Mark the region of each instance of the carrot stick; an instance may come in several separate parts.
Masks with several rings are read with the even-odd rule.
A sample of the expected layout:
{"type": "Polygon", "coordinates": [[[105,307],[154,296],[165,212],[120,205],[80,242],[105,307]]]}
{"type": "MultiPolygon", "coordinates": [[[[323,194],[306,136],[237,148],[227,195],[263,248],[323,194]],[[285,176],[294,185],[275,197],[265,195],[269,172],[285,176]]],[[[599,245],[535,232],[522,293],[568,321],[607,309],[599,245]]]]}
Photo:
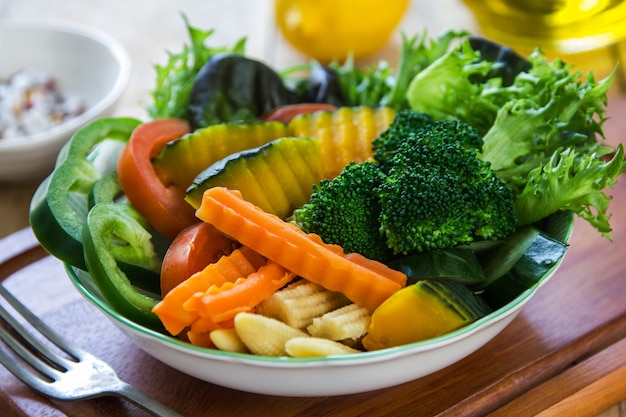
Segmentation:
{"type": "Polygon", "coordinates": [[[202,347],[214,349],[216,347],[213,343],[210,338],[210,332],[195,332],[191,330],[187,332],[187,336],[190,343],[196,346],[200,346],[202,347]]]}
{"type": "Polygon", "coordinates": [[[296,277],[294,273],[269,260],[265,265],[260,267],[257,271],[250,274],[247,278],[238,280],[234,283],[226,283],[220,287],[215,286],[209,289],[204,293],[194,293],[182,306],[188,311],[197,312],[201,318],[207,318],[216,323],[231,319],[239,312],[250,312],[257,305],[296,277]]]}
{"type": "Polygon", "coordinates": [[[234,251],[230,254],[223,256],[216,262],[209,265],[193,275],[168,292],[158,304],[153,308],[153,312],[157,315],[168,332],[173,335],[177,335],[199,317],[197,312],[184,310],[183,305],[195,292],[204,292],[213,285],[222,285],[226,282],[233,282],[239,278],[245,277],[258,269],[265,262],[265,258],[249,248],[243,247],[234,251]]]}
{"type": "Polygon", "coordinates": [[[358,253],[349,253],[345,255],[345,258],[353,262],[371,270],[386,277],[391,280],[399,284],[404,287],[406,283],[407,278],[405,274],[401,272],[388,267],[384,264],[380,262],[370,259],[358,253]]]}
{"type": "Polygon", "coordinates": [[[368,258],[358,253],[352,253],[344,254],[342,247],[338,245],[325,243],[318,235],[312,233],[306,234],[312,241],[325,247],[334,253],[338,254],[353,262],[384,276],[405,287],[407,278],[405,274],[401,272],[388,267],[382,263],[368,258]]]}
{"type": "Polygon", "coordinates": [[[190,332],[197,334],[204,333],[209,333],[215,330],[230,328],[234,328],[234,320],[232,319],[227,320],[217,323],[213,321],[208,317],[200,318],[196,320],[191,324],[190,329],[187,334],[189,335],[190,332]]]}
{"type": "Polygon", "coordinates": [[[213,225],[228,236],[253,249],[265,257],[302,277],[333,291],[342,292],[355,303],[372,311],[392,294],[404,286],[406,281],[404,274],[399,275],[391,271],[380,273],[390,269],[384,265],[374,268],[369,263],[367,268],[359,262],[354,262],[343,254],[320,243],[296,226],[264,211],[244,200],[239,192],[220,187],[213,187],[204,193],[202,203],[195,215],[202,220],[213,225]]]}

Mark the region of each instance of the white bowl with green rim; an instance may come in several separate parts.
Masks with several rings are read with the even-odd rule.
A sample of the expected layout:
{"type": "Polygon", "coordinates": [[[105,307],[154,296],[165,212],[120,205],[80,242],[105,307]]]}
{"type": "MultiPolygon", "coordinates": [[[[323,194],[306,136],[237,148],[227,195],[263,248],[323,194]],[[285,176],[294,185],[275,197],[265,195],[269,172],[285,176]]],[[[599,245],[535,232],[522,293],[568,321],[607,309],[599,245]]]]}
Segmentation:
{"type": "MultiPolygon", "coordinates": [[[[420,378],[440,370],[468,356],[483,346],[509,325],[536,293],[555,273],[564,258],[549,269],[534,286],[524,291],[507,304],[488,315],[462,328],[439,337],[402,346],[375,351],[330,357],[314,358],[263,357],[254,355],[225,352],[193,346],[178,339],[147,328],[131,321],[118,313],[103,299],[91,277],[87,272],[65,266],[71,281],[81,294],[99,309],[140,348],[158,360],[186,374],[211,383],[243,391],[262,394],[284,396],[330,396],[360,393],[394,386],[420,378]]],[[[544,228],[549,235],[563,242],[568,242],[573,230],[574,218],[572,213],[564,212],[550,217],[545,223],[544,228]]]]}

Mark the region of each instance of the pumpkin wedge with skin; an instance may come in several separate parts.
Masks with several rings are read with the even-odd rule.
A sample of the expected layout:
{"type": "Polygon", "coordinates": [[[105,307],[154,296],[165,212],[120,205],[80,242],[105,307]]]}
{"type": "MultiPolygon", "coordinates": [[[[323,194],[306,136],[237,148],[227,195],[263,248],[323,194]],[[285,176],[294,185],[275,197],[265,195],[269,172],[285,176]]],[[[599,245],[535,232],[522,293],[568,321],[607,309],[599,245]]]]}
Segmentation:
{"type": "Polygon", "coordinates": [[[240,191],[243,198],[269,213],[285,218],[292,214],[293,210],[309,201],[314,185],[319,183],[323,176],[320,141],[305,137],[287,137],[274,140],[262,146],[231,155],[217,162],[197,176],[193,183],[187,190],[186,200],[194,209],[200,207],[204,190],[218,186],[240,191]]]}
{"type": "Polygon", "coordinates": [[[444,280],[423,280],[406,287],[393,294],[378,307],[372,315],[368,333],[361,342],[367,350],[377,350],[416,342],[443,335],[468,324],[490,313],[491,309],[483,299],[473,293],[464,285],[454,281],[444,280]]]}
{"type": "Polygon", "coordinates": [[[241,191],[244,198],[268,212],[284,218],[292,214],[293,210],[309,201],[314,185],[324,178],[334,178],[350,161],[361,162],[373,157],[372,141],[389,126],[396,112],[390,107],[363,107],[347,107],[298,115],[287,125],[277,122],[214,125],[200,130],[169,144],[153,162],[156,170],[170,176],[170,180],[188,187],[185,199],[196,210],[200,205],[203,191],[214,186],[222,186],[241,191]],[[266,140],[285,131],[284,139],[291,141],[302,139],[302,143],[296,146],[281,144],[277,150],[271,151],[263,146],[283,137],[266,140]],[[195,168],[184,170],[186,177],[176,173],[174,161],[195,168]],[[268,158],[270,154],[283,155],[264,167],[257,159],[268,158]],[[250,165],[254,159],[253,167],[234,169],[235,165],[250,165]],[[234,146],[242,148],[230,153],[225,151],[225,144],[229,144],[228,151],[232,151],[234,146]],[[258,141],[263,142],[255,146],[244,146],[258,141]],[[197,156],[193,156],[195,147],[199,147],[197,156]],[[313,140],[319,144],[303,144],[313,140]],[[202,141],[194,136],[206,137],[202,141]],[[212,160],[220,155],[224,155],[217,160],[212,160]],[[268,153],[268,156],[255,155],[268,153]],[[251,137],[245,137],[246,131],[251,137]],[[195,179],[190,178],[195,173],[195,179]]]}
{"type": "Polygon", "coordinates": [[[167,144],[162,150],[159,155],[152,160],[155,171],[164,184],[175,184],[185,189],[192,184],[195,177],[214,163],[232,154],[248,149],[255,148],[278,138],[288,136],[287,126],[280,121],[263,122],[228,123],[213,125],[199,129],[167,144]]]}
{"type": "Polygon", "coordinates": [[[362,106],[360,107],[342,107],[332,111],[321,111],[297,116],[288,124],[291,136],[305,136],[317,139],[321,142],[322,149],[321,153],[323,161],[324,178],[333,178],[339,174],[346,165],[353,161],[358,163],[369,159],[373,156],[372,141],[387,129],[395,116],[395,110],[390,107],[374,107],[362,106]]]}

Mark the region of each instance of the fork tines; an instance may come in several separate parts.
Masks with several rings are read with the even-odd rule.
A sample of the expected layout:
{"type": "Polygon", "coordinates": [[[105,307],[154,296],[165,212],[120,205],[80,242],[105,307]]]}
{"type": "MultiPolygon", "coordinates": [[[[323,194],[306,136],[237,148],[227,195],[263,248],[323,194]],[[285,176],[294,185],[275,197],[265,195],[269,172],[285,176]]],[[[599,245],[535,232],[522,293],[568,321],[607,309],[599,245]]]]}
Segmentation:
{"type": "Polygon", "coordinates": [[[10,307],[31,325],[32,329],[26,328],[27,324],[20,321],[4,306],[0,304],[0,316],[4,322],[0,329],[0,338],[14,355],[0,348],[0,362],[12,373],[23,382],[44,394],[49,395],[47,384],[58,379],[61,373],[66,372],[80,360],[83,352],[79,349],[72,346],[44,323],[0,284],[0,294],[10,307]],[[22,361],[15,361],[17,355],[22,361]],[[31,370],[25,366],[26,363],[31,370]],[[36,370],[38,374],[31,371],[36,370]]]}
{"type": "Polygon", "coordinates": [[[180,414],[120,379],[115,372],[108,364],[85,351],[72,345],[48,326],[0,284],[0,295],[5,301],[0,300],[0,316],[2,323],[0,327],[0,338],[5,346],[0,348],[0,363],[25,384],[47,397],[70,401],[113,395],[124,398],[141,408],[157,416],[179,417],[180,414]]]}

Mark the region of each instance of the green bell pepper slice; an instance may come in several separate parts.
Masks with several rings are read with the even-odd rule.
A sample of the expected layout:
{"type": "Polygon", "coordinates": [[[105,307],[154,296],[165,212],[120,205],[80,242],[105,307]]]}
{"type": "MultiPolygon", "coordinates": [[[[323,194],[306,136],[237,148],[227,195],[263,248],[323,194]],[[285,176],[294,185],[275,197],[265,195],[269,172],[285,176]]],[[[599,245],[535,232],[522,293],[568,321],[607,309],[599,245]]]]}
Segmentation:
{"type": "MultiPolygon", "coordinates": [[[[152,309],[160,299],[159,295],[144,290],[135,286],[126,272],[122,269],[121,264],[133,265],[140,269],[159,273],[161,265],[161,261],[152,243],[152,234],[147,230],[148,224],[131,204],[102,202],[93,206],[88,214],[82,230],[83,250],[87,268],[98,288],[107,302],[123,316],[144,326],[155,329],[163,329],[162,324],[152,309]]],[[[158,292],[158,279],[156,283],[158,292]]]]}
{"type": "Polygon", "coordinates": [[[128,203],[125,198],[124,193],[118,178],[117,172],[116,170],[104,174],[101,178],[96,181],[87,196],[87,204],[89,210],[97,204],[105,202],[112,203],[121,198],[124,197],[124,202],[128,203]]]}
{"type": "MultiPolygon", "coordinates": [[[[99,203],[110,203],[129,204],[124,193],[121,185],[118,180],[117,171],[112,171],[99,178],[88,195],[88,204],[89,210],[99,203]]],[[[117,259],[119,267],[130,279],[133,285],[145,291],[160,295],[160,269],[155,270],[152,265],[148,265],[148,269],[136,263],[127,263],[123,258],[117,259]]],[[[152,244],[156,252],[159,259],[163,258],[172,241],[160,235],[143,217],[139,218],[141,225],[152,235],[152,244]]],[[[139,215],[134,210],[131,214],[134,216],[139,215]]]]}
{"type": "Polygon", "coordinates": [[[32,199],[29,211],[30,224],[35,236],[43,248],[57,258],[80,269],[86,270],[82,245],[82,228],[89,209],[87,201],[89,193],[97,180],[107,173],[116,169],[119,154],[133,131],[142,122],[132,118],[104,118],[93,121],[77,131],[60,152],[54,170],[38,187],[32,199]]]}

